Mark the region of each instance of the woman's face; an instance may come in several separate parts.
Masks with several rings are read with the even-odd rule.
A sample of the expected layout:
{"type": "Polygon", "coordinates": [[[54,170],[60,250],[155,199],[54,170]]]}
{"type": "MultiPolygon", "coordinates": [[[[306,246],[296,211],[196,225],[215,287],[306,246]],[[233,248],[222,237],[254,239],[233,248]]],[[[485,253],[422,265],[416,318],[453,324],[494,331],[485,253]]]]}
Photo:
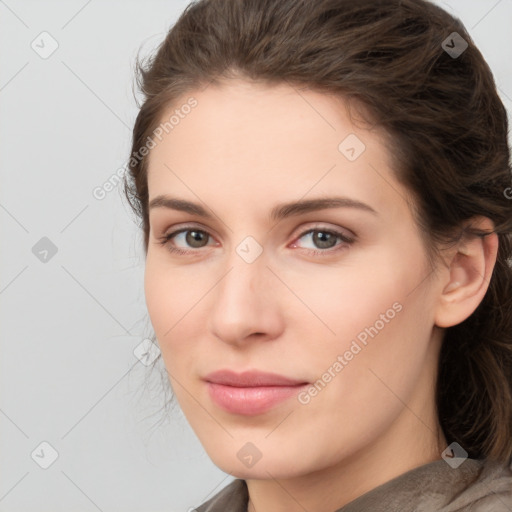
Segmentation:
{"type": "Polygon", "coordinates": [[[389,163],[394,148],[374,131],[353,125],[340,99],[287,86],[267,87],[237,80],[187,95],[161,118],[163,122],[176,115],[150,151],[148,178],[150,208],[150,230],[145,277],[145,291],[148,310],[175,395],[185,415],[213,462],[226,472],[242,478],[283,478],[307,474],[351,461],[388,460],[434,452],[431,442],[436,424],[433,396],[440,332],[434,325],[434,311],[438,289],[407,200],[407,192],[394,176],[389,163]],[[257,380],[234,386],[207,383],[208,375],[220,370],[269,372],[291,379],[296,385],[257,380]],[[183,107],[192,95],[194,108],[183,107]],[[332,203],[314,204],[332,198],[332,203]],[[190,203],[194,208],[178,208],[190,203]]]}

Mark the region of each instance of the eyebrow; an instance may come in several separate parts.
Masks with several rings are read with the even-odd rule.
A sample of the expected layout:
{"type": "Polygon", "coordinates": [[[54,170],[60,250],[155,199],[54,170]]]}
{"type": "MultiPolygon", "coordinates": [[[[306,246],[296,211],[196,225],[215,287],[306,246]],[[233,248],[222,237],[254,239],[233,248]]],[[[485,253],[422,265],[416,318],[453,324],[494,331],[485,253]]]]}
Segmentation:
{"type": "MultiPolygon", "coordinates": [[[[345,197],[326,197],[279,204],[274,207],[271,211],[269,217],[271,221],[278,221],[291,216],[295,216],[323,209],[340,208],[354,208],[371,213],[374,215],[378,215],[377,211],[367,204],[357,200],[345,197]]],[[[166,208],[181,211],[208,219],[213,220],[213,215],[200,205],[183,199],[179,199],[164,195],[158,195],[149,202],[149,210],[156,208],[166,208]]]]}

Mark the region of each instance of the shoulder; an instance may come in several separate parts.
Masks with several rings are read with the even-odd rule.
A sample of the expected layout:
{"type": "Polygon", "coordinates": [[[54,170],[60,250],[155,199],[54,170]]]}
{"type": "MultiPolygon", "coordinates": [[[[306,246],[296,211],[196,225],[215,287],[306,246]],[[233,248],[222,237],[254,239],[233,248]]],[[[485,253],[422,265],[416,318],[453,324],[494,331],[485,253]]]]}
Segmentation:
{"type": "Polygon", "coordinates": [[[473,477],[469,480],[461,491],[454,496],[451,501],[442,508],[442,512],[510,512],[512,509],[512,460],[508,463],[502,463],[489,459],[484,459],[479,461],[479,466],[473,477]]]}
{"type": "Polygon", "coordinates": [[[370,510],[374,512],[387,512],[392,510],[424,512],[512,512],[512,469],[510,463],[505,464],[486,459],[466,459],[459,464],[453,466],[440,459],[413,469],[385,483],[363,495],[341,508],[336,512],[358,512],[370,510]]]}
{"type": "Polygon", "coordinates": [[[193,510],[193,512],[246,512],[248,501],[248,489],[245,481],[241,479],[236,479],[225,487],[210,499],[193,510]]]}
{"type": "MultiPolygon", "coordinates": [[[[414,505],[417,512],[431,512],[435,509],[439,512],[512,512],[512,460],[508,463],[502,463],[488,459],[468,459],[455,470],[441,460],[417,468],[369,492],[342,508],[337,512],[348,512],[364,510],[374,510],[383,511],[392,509],[398,505],[414,505]]],[[[207,501],[192,511],[195,512],[246,512],[248,501],[248,490],[245,480],[236,479],[207,501]]]]}

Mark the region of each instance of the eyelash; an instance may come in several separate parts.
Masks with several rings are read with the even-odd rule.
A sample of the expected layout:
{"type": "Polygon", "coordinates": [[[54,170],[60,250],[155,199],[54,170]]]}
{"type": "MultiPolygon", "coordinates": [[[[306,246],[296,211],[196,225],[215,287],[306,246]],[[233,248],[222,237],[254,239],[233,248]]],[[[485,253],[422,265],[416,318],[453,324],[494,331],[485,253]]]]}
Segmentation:
{"type": "MultiPolygon", "coordinates": [[[[311,249],[306,249],[306,252],[311,255],[318,256],[327,256],[346,248],[344,244],[351,245],[355,240],[355,238],[350,237],[336,230],[324,228],[320,226],[314,226],[316,227],[306,230],[297,237],[297,240],[311,233],[317,232],[326,233],[330,235],[334,235],[344,243],[336,245],[332,248],[315,250],[311,249]]],[[[211,236],[207,231],[195,228],[192,225],[167,234],[160,238],[159,239],[159,244],[166,247],[172,253],[183,255],[187,255],[199,251],[199,248],[195,249],[187,250],[171,246],[170,241],[172,238],[183,232],[192,231],[196,231],[211,236]]]]}

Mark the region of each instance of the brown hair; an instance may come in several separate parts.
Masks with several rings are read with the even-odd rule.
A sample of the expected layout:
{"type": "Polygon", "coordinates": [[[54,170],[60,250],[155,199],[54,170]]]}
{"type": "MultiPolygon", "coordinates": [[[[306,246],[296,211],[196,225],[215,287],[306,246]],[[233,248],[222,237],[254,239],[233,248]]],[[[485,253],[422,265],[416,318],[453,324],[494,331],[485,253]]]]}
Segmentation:
{"type": "Polygon", "coordinates": [[[149,234],[147,172],[147,158],[139,155],[160,122],[163,114],[181,96],[209,83],[237,77],[265,82],[269,85],[285,82],[350,99],[366,107],[372,118],[394,140],[393,155],[397,177],[414,194],[417,222],[431,257],[441,242],[455,241],[462,236],[486,236],[469,228],[462,230],[464,222],[479,214],[492,219],[499,241],[497,260],[486,295],[474,313],[462,323],[446,329],[440,356],[436,396],[439,420],[448,443],[456,441],[474,458],[492,458],[509,463],[512,457],[512,269],[509,262],[512,255],[512,215],[510,154],[507,139],[508,124],[506,111],[498,95],[491,71],[460,21],[433,4],[423,0],[202,0],[189,4],[158,49],[146,63],[137,61],[137,81],[145,97],[134,126],[132,151],[125,187],[126,198],[142,222],[146,252],[149,234]],[[464,49],[459,55],[448,54],[448,48],[464,49]]]}

